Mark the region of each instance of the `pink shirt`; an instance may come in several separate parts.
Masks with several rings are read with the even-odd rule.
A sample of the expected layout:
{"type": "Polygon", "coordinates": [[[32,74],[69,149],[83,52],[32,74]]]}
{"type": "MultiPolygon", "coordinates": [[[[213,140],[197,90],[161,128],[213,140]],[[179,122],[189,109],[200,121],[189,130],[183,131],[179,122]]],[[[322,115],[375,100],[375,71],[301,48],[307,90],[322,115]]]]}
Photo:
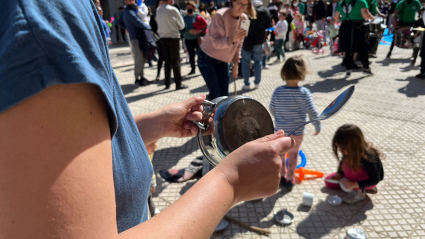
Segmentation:
{"type": "Polygon", "coordinates": [[[242,20],[246,20],[249,18],[243,13],[238,19],[233,19],[228,10],[231,8],[222,8],[217,11],[213,18],[210,26],[206,35],[203,39],[200,47],[206,54],[215,59],[228,63],[230,62],[239,63],[239,59],[241,58],[241,48],[243,40],[236,42],[233,44],[231,39],[239,28],[242,20]]]}
{"type": "Polygon", "coordinates": [[[301,34],[304,35],[305,26],[304,21],[300,21],[294,20],[294,23],[296,27],[296,32],[297,34],[301,34]]]}

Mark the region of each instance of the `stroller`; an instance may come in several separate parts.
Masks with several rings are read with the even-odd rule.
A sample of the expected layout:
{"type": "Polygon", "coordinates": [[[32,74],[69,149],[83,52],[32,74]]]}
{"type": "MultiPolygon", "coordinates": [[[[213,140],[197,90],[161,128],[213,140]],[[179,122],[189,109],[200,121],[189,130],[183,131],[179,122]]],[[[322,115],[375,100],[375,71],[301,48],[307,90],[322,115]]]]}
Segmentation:
{"type": "Polygon", "coordinates": [[[323,30],[319,31],[315,31],[313,30],[307,32],[307,36],[305,39],[306,43],[306,47],[308,47],[312,46],[312,52],[315,54],[323,54],[324,52],[323,48],[322,50],[323,44],[322,42],[324,38],[324,32],[323,30]]]}

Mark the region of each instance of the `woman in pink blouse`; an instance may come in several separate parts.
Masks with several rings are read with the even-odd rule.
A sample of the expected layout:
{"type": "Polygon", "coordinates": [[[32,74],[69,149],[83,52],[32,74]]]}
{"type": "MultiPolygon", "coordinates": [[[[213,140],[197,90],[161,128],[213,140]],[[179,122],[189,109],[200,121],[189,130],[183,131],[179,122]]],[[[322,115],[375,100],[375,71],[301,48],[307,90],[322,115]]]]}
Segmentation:
{"type": "Polygon", "coordinates": [[[208,101],[221,96],[228,96],[228,88],[230,76],[229,63],[233,61],[234,65],[232,75],[235,80],[238,74],[238,64],[241,57],[240,54],[243,40],[247,34],[247,31],[240,29],[242,20],[248,20],[248,17],[252,19],[256,18],[255,10],[252,5],[252,0],[231,0],[229,8],[223,8],[217,11],[213,18],[210,26],[206,35],[203,39],[198,52],[198,66],[209,90],[208,101]]]}

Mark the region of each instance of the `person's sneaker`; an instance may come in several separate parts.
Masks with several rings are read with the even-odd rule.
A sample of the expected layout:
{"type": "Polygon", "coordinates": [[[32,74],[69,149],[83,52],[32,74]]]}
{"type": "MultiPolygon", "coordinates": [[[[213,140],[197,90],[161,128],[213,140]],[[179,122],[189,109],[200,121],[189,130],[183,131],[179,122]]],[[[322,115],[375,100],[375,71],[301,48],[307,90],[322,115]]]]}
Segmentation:
{"type": "Polygon", "coordinates": [[[391,52],[389,52],[386,57],[386,58],[390,58],[391,56],[391,52]]]}
{"type": "Polygon", "coordinates": [[[352,191],[343,197],[343,202],[347,204],[356,204],[356,203],[365,199],[366,195],[365,191],[358,191],[354,190],[352,191]]]}
{"type": "Polygon", "coordinates": [[[376,194],[378,192],[378,188],[376,187],[371,189],[367,189],[364,191],[368,194],[376,194]]]}
{"type": "Polygon", "coordinates": [[[243,85],[242,90],[250,90],[250,85],[243,85]]]}
{"type": "Polygon", "coordinates": [[[363,72],[369,75],[373,75],[373,73],[372,73],[370,68],[367,68],[363,70],[363,72]]]}
{"type": "Polygon", "coordinates": [[[345,78],[346,76],[346,78],[350,76],[351,75],[351,71],[347,71],[346,74],[345,78]]]}
{"type": "Polygon", "coordinates": [[[263,66],[263,69],[270,69],[270,66],[266,64],[267,65],[263,66]]]}
{"type": "Polygon", "coordinates": [[[142,80],[144,79],[140,80],[136,80],[135,83],[136,86],[145,86],[149,84],[150,82],[146,80],[142,80]]]}
{"type": "Polygon", "coordinates": [[[170,85],[166,85],[164,90],[168,90],[170,87],[170,85]]]}
{"type": "Polygon", "coordinates": [[[425,73],[421,73],[421,74],[416,75],[416,78],[423,79],[425,79],[425,73]]]}
{"type": "Polygon", "coordinates": [[[188,76],[191,75],[195,74],[195,69],[192,69],[188,75],[188,76]]]}
{"type": "Polygon", "coordinates": [[[284,188],[290,191],[292,191],[293,188],[295,184],[294,180],[289,180],[289,181],[287,180],[283,177],[282,176],[279,184],[280,189],[281,188],[284,188]]]}
{"type": "Polygon", "coordinates": [[[186,89],[189,87],[186,85],[182,84],[178,87],[176,87],[176,90],[186,89]]]}
{"type": "Polygon", "coordinates": [[[254,89],[257,89],[261,87],[261,83],[259,84],[255,84],[254,89]]]}
{"type": "Polygon", "coordinates": [[[282,60],[280,59],[275,59],[277,60],[273,63],[275,64],[282,63],[282,60]]]}

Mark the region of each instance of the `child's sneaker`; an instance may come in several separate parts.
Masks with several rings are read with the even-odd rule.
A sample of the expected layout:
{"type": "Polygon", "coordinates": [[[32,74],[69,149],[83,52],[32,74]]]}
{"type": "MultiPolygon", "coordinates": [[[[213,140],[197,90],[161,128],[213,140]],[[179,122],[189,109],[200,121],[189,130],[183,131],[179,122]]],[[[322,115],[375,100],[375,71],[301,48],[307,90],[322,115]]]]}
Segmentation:
{"type": "Polygon", "coordinates": [[[279,184],[280,189],[281,188],[285,188],[290,191],[292,191],[293,188],[295,184],[293,180],[289,180],[289,181],[287,180],[283,177],[282,176],[279,184]]]}
{"type": "Polygon", "coordinates": [[[354,190],[352,191],[343,197],[343,202],[347,204],[356,204],[356,203],[365,199],[366,195],[365,191],[358,191],[354,190]]]}
{"type": "Polygon", "coordinates": [[[364,191],[368,194],[376,194],[378,191],[377,187],[371,189],[367,189],[364,191]]]}

